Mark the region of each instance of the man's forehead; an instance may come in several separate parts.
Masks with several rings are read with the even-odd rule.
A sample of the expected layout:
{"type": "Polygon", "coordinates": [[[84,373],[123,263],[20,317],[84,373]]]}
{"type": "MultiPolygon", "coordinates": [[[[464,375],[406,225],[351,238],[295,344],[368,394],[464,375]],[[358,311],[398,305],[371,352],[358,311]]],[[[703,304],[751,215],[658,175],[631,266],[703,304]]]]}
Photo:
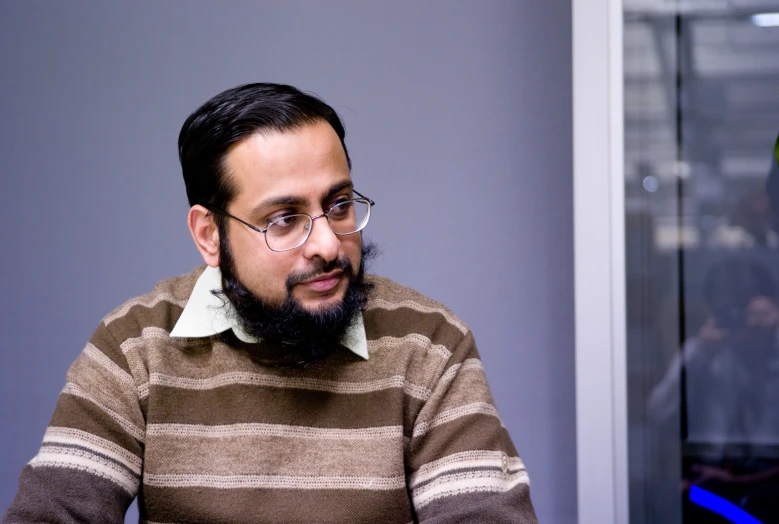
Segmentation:
{"type": "Polygon", "coordinates": [[[297,197],[309,200],[326,195],[335,184],[352,184],[346,156],[337,134],[327,123],[323,122],[284,132],[256,133],[235,145],[228,153],[225,159],[226,173],[234,185],[236,199],[250,199],[256,201],[270,198],[297,197]]]}

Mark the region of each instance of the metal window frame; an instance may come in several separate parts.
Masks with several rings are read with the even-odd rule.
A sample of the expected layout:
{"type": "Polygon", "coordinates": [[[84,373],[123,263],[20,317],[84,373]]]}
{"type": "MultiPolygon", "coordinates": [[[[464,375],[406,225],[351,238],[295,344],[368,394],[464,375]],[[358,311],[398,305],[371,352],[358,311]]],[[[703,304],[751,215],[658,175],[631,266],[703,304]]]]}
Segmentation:
{"type": "Polygon", "coordinates": [[[627,523],[629,519],[627,441],[627,395],[625,291],[624,115],[623,108],[623,4],[617,0],[572,0],[573,53],[574,242],[576,348],[577,490],[579,523],[627,523]]]}

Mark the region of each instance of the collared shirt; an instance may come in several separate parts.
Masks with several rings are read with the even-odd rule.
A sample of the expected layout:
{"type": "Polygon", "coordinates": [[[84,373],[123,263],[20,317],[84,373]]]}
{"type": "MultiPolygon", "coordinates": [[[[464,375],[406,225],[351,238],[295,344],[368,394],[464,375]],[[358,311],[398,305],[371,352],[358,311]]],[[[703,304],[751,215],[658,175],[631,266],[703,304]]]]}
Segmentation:
{"type": "MultiPolygon", "coordinates": [[[[177,338],[193,338],[208,337],[232,329],[238,339],[247,343],[258,343],[259,339],[245,332],[237,319],[234,308],[229,301],[225,301],[213,293],[222,291],[222,279],[220,269],[207,266],[197,281],[181,316],[169,336],[177,338]]],[[[358,313],[353,323],[344,335],[342,342],[344,346],[365,360],[369,358],[364,324],[362,314],[358,313]]]]}

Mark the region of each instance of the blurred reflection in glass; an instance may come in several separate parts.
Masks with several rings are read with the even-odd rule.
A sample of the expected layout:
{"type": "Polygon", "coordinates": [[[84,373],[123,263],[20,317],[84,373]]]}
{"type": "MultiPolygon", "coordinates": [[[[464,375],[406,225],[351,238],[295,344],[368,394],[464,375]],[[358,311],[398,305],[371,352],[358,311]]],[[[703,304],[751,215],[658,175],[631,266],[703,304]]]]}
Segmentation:
{"type": "Polygon", "coordinates": [[[626,216],[629,499],[631,524],[729,522],[689,499],[691,485],[720,496],[766,523],[779,521],[779,366],[777,325],[779,320],[779,167],[774,151],[779,129],[779,28],[756,24],[754,14],[779,11],[779,0],[696,1],[624,0],[625,205],[626,216]]]}
{"type": "MultiPolygon", "coordinates": [[[[685,451],[682,489],[695,484],[732,502],[765,522],[779,521],[779,419],[776,412],[779,395],[779,309],[776,298],[776,284],[769,270],[756,261],[740,257],[726,259],[710,269],[704,281],[704,295],[710,316],[698,332],[685,343],[682,351],[675,356],[665,377],[652,391],[649,401],[649,415],[660,428],[672,424],[682,413],[681,404],[686,403],[687,445],[685,451]],[[685,386],[681,387],[682,368],[684,368],[685,386]]],[[[685,522],[710,522],[709,515],[688,502],[685,508],[685,522]]]]}

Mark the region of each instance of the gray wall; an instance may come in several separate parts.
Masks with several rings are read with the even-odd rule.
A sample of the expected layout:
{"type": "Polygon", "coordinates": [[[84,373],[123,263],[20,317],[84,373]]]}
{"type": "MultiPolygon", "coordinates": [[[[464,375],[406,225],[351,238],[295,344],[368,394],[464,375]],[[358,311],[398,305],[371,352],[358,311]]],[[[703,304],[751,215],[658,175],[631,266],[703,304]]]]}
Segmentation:
{"type": "Polygon", "coordinates": [[[542,522],[574,522],[576,509],[572,254],[571,64],[571,1],[287,2],[146,2],[136,3],[0,1],[0,202],[3,292],[0,328],[2,408],[0,510],[10,503],[21,466],[35,454],[68,368],[104,313],[165,277],[185,273],[200,262],[185,225],[187,206],[175,148],[178,128],[191,110],[217,92],[237,84],[259,80],[285,82],[318,93],[344,116],[357,188],[378,202],[368,233],[385,251],[373,269],[446,303],[473,327],[496,401],[531,475],[532,495],[542,522]]]}

